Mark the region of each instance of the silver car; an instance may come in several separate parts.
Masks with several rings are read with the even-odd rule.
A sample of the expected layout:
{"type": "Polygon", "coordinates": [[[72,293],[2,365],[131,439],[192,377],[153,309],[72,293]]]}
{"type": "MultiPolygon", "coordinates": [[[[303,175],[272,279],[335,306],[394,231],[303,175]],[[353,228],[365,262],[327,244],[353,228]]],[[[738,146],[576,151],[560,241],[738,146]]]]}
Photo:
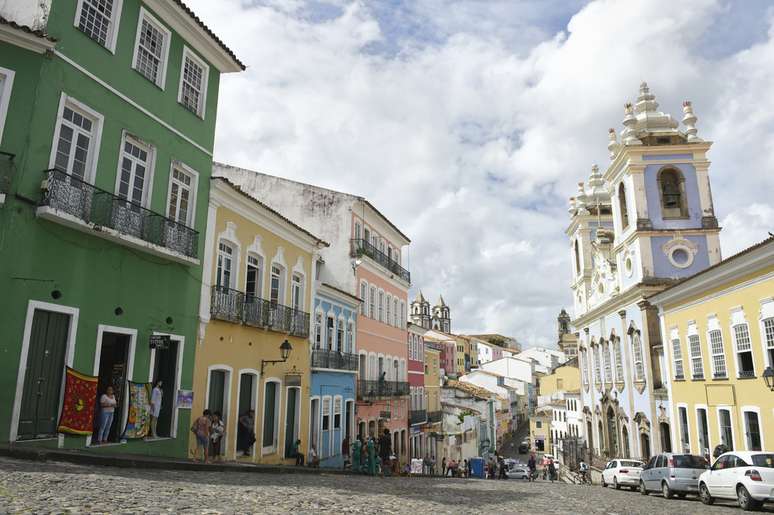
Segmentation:
{"type": "Polygon", "coordinates": [[[641,494],[646,495],[652,491],[660,491],[665,498],[670,498],[674,496],[683,497],[687,494],[698,494],[698,477],[708,468],[708,464],[704,457],[687,454],[681,454],[663,453],[652,458],[643,469],[640,476],[639,489],[641,494]]]}

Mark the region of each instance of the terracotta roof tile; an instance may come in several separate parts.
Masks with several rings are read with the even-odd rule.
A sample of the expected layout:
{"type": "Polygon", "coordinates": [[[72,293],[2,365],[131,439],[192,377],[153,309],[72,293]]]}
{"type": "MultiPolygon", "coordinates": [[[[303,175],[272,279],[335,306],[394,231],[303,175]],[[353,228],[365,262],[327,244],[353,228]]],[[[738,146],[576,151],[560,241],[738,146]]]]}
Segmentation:
{"type": "Polygon", "coordinates": [[[225,44],[182,0],[173,0],[175,4],[176,4],[182,9],[221,47],[234,61],[243,70],[247,67],[237,58],[233,51],[228,48],[225,44]]]}

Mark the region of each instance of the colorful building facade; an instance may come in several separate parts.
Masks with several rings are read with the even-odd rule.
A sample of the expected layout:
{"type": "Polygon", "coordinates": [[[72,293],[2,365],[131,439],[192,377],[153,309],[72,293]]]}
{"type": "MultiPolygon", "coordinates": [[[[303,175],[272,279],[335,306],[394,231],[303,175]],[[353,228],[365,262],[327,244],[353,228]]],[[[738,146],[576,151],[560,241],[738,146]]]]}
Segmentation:
{"type": "Polygon", "coordinates": [[[4,363],[1,438],[6,441],[155,455],[186,456],[190,410],[176,406],[177,392],[192,387],[201,270],[220,74],[241,71],[243,66],[229,49],[189,10],[177,2],[126,0],[42,2],[10,2],[0,8],[0,148],[5,164],[0,167],[0,279],[4,363]],[[98,394],[113,386],[119,403],[105,439],[115,446],[94,446],[91,436],[65,436],[56,432],[62,403],[65,366],[98,378],[98,394]],[[156,439],[123,438],[128,419],[128,381],[146,382],[162,380],[163,396],[156,439]],[[163,347],[150,344],[157,337],[165,337],[163,347]]]}
{"type": "Polygon", "coordinates": [[[617,456],[647,458],[656,453],[671,450],[672,419],[664,345],[659,328],[657,312],[647,299],[682,278],[688,277],[720,261],[719,230],[710,193],[708,152],[712,144],[697,137],[696,119],[689,101],[684,104],[683,128],[668,114],[658,111],[658,103],[646,84],[642,83],[635,104],[626,104],[621,134],[611,131],[609,145],[611,163],[603,173],[594,165],[587,185],[579,183],[579,194],[570,201],[571,223],[567,230],[573,274],[572,289],[576,314],[572,324],[579,333],[579,350],[585,430],[588,445],[600,459],[617,456]]]}
{"type": "Polygon", "coordinates": [[[326,283],[319,283],[314,301],[310,391],[310,442],[314,444],[320,459],[320,466],[326,468],[342,468],[353,439],[355,424],[355,410],[357,379],[357,372],[359,364],[356,341],[357,314],[361,303],[357,297],[326,283]]]}
{"type": "Polygon", "coordinates": [[[409,397],[410,404],[409,419],[409,429],[410,435],[409,449],[411,458],[418,458],[423,457],[426,450],[426,444],[421,429],[427,422],[427,395],[425,387],[425,347],[423,335],[424,330],[409,321],[408,326],[408,379],[410,392],[409,397]]]}
{"type": "Polygon", "coordinates": [[[774,385],[774,347],[774,238],[764,241],[654,296],[649,300],[658,308],[667,349],[667,369],[671,379],[670,387],[673,450],[712,457],[715,446],[723,444],[730,450],[768,450],[774,443],[774,385]]]}
{"type": "MultiPolygon", "coordinates": [[[[193,416],[198,416],[206,409],[220,414],[227,428],[220,453],[227,459],[243,459],[258,463],[290,464],[295,462],[294,443],[300,439],[299,451],[306,452],[316,428],[310,422],[310,405],[314,403],[310,381],[310,308],[314,294],[314,275],[319,251],[327,244],[222,178],[213,178],[208,210],[208,226],[203,265],[205,272],[201,286],[200,324],[194,378],[193,416]]],[[[195,450],[195,438],[189,431],[191,456],[195,450]]]]}

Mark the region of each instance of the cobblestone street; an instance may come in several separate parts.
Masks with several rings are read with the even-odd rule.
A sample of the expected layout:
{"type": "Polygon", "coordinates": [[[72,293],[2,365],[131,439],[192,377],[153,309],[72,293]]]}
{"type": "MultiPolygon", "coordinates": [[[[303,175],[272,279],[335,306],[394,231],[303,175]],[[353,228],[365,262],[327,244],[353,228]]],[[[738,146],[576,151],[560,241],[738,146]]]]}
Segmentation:
{"type": "Polygon", "coordinates": [[[449,480],[413,478],[385,479],[335,475],[293,474],[278,475],[249,473],[157,471],[100,467],[96,469],[64,463],[41,463],[0,459],[0,513],[136,513],[140,512],[211,513],[319,513],[458,513],[462,512],[491,513],[660,513],[703,514],[740,512],[730,503],[708,507],[695,500],[665,500],[654,495],[643,497],[635,492],[539,482],[533,484],[516,481],[449,480]]]}

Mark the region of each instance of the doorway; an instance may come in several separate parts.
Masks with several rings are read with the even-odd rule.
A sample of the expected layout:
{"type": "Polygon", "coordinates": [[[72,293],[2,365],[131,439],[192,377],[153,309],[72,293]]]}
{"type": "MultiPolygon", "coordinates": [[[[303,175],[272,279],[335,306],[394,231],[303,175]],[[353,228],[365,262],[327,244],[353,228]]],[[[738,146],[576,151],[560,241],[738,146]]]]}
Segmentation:
{"type": "MultiPolygon", "coordinates": [[[[116,400],[115,415],[107,438],[108,442],[119,442],[123,429],[123,413],[127,379],[127,368],[131,339],[130,335],[106,331],[102,333],[98,375],[98,395],[104,393],[108,386],[112,386],[116,400]]],[[[98,431],[99,416],[95,416],[95,432],[98,431]]],[[[99,412],[98,404],[94,409],[99,412]]]]}
{"type": "Polygon", "coordinates": [[[296,387],[288,387],[286,393],[286,415],[285,438],[285,458],[290,458],[295,457],[293,454],[293,446],[299,435],[300,417],[300,388],[296,387]]]}
{"type": "Polygon", "coordinates": [[[672,452],[671,441],[671,434],[670,427],[669,423],[661,422],[659,425],[659,429],[661,436],[661,440],[662,452],[672,452]]]}
{"type": "Polygon", "coordinates": [[[643,461],[647,462],[651,456],[649,436],[648,434],[643,433],[640,437],[642,460],[643,461]]]}
{"type": "Polygon", "coordinates": [[[17,437],[21,439],[36,439],[56,436],[66,351],[71,319],[70,315],[36,309],[32,321],[19,417],[17,437]]]}
{"type": "Polygon", "coordinates": [[[319,431],[320,409],[320,398],[315,398],[311,400],[310,407],[310,440],[308,444],[309,449],[314,445],[315,451],[319,450],[319,431]]]}
{"type": "Polygon", "coordinates": [[[177,386],[177,374],[179,343],[177,340],[170,340],[167,348],[155,348],[155,359],[152,383],[154,388],[158,381],[162,381],[162,402],[156,428],[156,436],[161,437],[171,437],[174,409],[175,397],[177,386]]]}

